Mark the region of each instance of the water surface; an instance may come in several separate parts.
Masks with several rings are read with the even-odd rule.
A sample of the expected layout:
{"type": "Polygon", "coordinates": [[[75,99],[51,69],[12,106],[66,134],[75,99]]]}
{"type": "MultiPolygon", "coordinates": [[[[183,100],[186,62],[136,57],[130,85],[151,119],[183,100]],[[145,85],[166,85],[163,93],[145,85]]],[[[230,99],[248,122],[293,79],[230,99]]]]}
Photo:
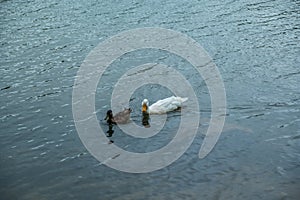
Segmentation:
{"type": "MultiPolygon", "coordinates": [[[[0,96],[1,146],[1,199],[8,199],[174,199],[299,199],[300,169],[300,40],[300,3],[294,0],[254,1],[166,1],[162,2],[116,1],[112,2],[86,1],[1,1],[1,66],[0,96]],[[100,42],[113,35],[125,30],[151,26],[167,28],[184,33],[193,38],[206,49],[220,70],[226,88],[228,113],[224,130],[214,150],[203,161],[197,157],[208,123],[210,112],[209,94],[201,77],[195,76],[193,71],[183,59],[158,51],[147,52],[143,51],[133,53],[121,58],[110,67],[97,88],[96,110],[102,128],[108,128],[101,120],[109,107],[111,93],[113,85],[124,72],[132,67],[145,63],[158,61],[180,69],[193,86],[200,100],[201,114],[200,128],[192,145],[182,157],[171,165],[161,170],[145,174],[128,174],[114,170],[102,165],[88,153],[79,138],[74,125],[71,106],[73,85],[77,71],[88,53],[100,42]]],[[[132,139],[124,134],[116,127],[112,138],[116,145],[138,152],[152,151],[161,147],[171,140],[176,132],[180,118],[177,112],[171,114],[164,130],[152,140],[132,139]]],[[[140,102],[146,96],[150,96],[153,101],[172,94],[165,88],[156,85],[138,89],[130,103],[134,110],[132,118],[136,121],[140,120],[140,102]]]]}

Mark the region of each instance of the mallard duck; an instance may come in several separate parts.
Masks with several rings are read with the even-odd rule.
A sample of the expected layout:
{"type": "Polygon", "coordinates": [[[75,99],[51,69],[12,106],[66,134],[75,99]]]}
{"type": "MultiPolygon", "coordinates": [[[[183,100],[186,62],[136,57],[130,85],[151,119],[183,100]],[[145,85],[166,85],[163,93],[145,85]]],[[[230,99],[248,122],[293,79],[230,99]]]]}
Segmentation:
{"type": "Polygon", "coordinates": [[[112,110],[108,110],[106,115],[105,120],[106,120],[108,124],[124,124],[129,122],[130,118],[130,114],[132,110],[129,107],[128,109],[124,109],[124,110],[118,113],[114,116],[113,115],[112,110]]]}
{"type": "Polygon", "coordinates": [[[181,107],[183,102],[187,101],[188,99],[189,98],[185,98],[172,96],[165,99],[161,100],[160,100],[150,106],[149,105],[149,101],[146,99],[143,100],[142,105],[142,112],[145,112],[151,114],[164,114],[171,111],[175,110],[181,107]]]}

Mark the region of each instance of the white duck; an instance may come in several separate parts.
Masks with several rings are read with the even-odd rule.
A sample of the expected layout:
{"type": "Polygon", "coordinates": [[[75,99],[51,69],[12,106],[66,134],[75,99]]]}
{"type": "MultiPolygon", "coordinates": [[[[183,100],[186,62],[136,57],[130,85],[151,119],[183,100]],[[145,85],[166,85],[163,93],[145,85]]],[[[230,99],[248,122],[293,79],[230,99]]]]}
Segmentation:
{"type": "Polygon", "coordinates": [[[188,100],[188,98],[185,98],[172,96],[165,99],[161,100],[160,100],[150,106],[149,105],[149,101],[146,99],[143,100],[142,105],[142,112],[145,112],[151,114],[164,114],[170,111],[176,110],[182,106],[182,103],[188,100]]]}

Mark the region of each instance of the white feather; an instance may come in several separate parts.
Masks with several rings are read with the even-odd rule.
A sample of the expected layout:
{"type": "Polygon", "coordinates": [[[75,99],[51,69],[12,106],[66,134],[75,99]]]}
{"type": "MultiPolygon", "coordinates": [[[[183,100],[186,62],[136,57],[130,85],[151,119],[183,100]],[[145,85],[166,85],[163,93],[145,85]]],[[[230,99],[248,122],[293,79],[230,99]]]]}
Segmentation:
{"type": "Polygon", "coordinates": [[[177,109],[180,107],[182,107],[182,103],[188,100],[188,98],[185,98],[172,96],[165,99],[161,100],[160,100],[148,107],[148,100],[146,99],[145,98],[142,104],[142,105],[146,104],[148,108],[148,110],[147,110],[149,114],[163,114],[177,109]]]}

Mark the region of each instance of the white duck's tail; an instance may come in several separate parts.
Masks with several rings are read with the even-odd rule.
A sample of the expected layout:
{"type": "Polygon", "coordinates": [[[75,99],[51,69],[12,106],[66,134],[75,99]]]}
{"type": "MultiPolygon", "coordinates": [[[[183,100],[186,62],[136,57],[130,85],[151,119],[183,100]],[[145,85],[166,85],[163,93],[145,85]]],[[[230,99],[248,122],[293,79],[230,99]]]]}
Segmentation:
{"type": "Polygon", "coordinates": [[[180,101],[182,103],[188,100],[188,98],[186,97],[176,97],[178,101],[180,101]]]}

